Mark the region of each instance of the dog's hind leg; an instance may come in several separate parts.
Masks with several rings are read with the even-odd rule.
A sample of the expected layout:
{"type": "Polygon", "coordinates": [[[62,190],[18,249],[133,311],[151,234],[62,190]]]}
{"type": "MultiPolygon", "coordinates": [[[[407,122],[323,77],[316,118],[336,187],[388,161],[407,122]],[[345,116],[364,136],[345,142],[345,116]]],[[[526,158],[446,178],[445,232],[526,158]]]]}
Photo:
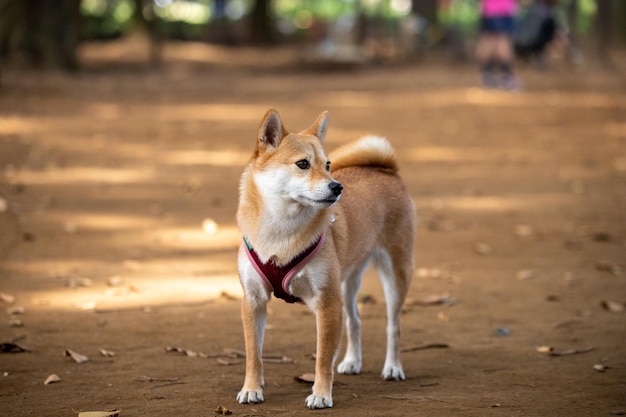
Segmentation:
{"type": "Polygon", "coordinates": [[[404,380],[405,376],[400,359],[400,315],[408,290],[413,270],[412,253],[412,244],[409,248],[404,248],[394,251],[397,255],[392,258],[387,250],[380,248],[374,252],[374,261],[381,279],[386,301],[387,317],[387,348],[385,361],[381,377],[386,380],[404,380]]]}
{"type": "Polygon", "coordinates": [[[356,374],[360,373],[362,364],[361,334],[361,322],[358,311],[357,300],[358,292],[361,286],[362,280],[362,276],[368,264],[369,260],[367,260],[342,282],[342,295],[344,303],[344,310],[347,335],[347,344],[345,356],[337,368],[338,372],[342,374],[356,374]]]}

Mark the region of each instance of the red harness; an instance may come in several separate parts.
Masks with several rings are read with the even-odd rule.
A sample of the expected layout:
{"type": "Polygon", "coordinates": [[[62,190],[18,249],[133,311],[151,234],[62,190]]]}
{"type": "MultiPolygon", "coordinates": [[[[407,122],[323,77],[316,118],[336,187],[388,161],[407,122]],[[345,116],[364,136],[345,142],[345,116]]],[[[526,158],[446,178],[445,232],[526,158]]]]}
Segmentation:
{"type": "Polygon", "coordinates": [[[314,257],[324,243],[326,232],[323,232],[319,239],[304,251],[286,265],[282,267],[277,266],[271,261],[264,263],[261,262],[257,254],[247,240],[244,238],[246,253],[252,265],[262,278],[270,291],[273,291],[275,296],[284,300],[289,303],[302,302],[300,298],[295,296],[289,292],[289,285],[294,276],[314,257]]]}

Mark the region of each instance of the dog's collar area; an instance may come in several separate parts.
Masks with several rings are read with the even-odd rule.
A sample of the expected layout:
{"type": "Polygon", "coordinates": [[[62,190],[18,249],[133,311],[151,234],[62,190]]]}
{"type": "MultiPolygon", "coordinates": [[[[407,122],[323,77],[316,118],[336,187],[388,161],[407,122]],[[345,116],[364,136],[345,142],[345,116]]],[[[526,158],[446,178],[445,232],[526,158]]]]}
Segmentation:
{"type": "Polygon", "coordinates": [[[314,257],[322,246],[325,240],[326,232],[324,231],[320,237],[315,242],[286,265],[281,267],[275,265],[271,260],[266,263],[262,263],[248,240],[244,236],[243,240],[245,245],[246,253],[252,265],[264,281],[269,290],[274,292],[275,297],[280,298],[289,303],[302,302],[302,300],[289,292],[289,285],[294,276],[314,257]]]}

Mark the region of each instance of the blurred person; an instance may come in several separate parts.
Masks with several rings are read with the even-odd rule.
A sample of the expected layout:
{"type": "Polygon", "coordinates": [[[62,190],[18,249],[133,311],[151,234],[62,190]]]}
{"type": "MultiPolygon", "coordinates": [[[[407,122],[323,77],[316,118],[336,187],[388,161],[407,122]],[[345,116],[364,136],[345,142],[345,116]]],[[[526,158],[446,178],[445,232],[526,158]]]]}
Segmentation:
{"type": "Polygon", "coordinates": [[[517,0],[481,0],[480,11],[481,15],[480,24],[480,32],[477,44],[476,54],[480,65],[483,85],[488,88],[502,88],[508,90],[518,90],[520,86],[519,80],[515,77],[513,69],[514,58],[513,39],[513,34],[515,27],[515,18],[517,11],[517,0]]]}
{"type": "Polygon", "coordinates": [[[537,68],[542,69],[546,68],[545,52],[547,47],[557,36],[558,28],[558,24],[554,9],[557,6],[558,0],[535,0],[526,14],[520,21],[514,36],[514,45],[516,55],[525,61],[531,61],[537,68]]]}

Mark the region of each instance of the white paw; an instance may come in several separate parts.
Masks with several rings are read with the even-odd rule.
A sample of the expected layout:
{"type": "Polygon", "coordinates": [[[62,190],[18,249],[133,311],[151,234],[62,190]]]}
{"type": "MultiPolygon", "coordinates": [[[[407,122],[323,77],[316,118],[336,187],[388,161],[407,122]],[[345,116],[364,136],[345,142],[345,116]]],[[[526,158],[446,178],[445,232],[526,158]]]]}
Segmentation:
{"type": "Polygon", "coordinates": [[[384,380],[406,380],[401,364],[398,364],[393,366],[389,365],[385,365],[381,375],[384,380]]]}
{"type": "Polygon", "coordinates": [[[314,394],[312,394],[307,397],[305,402],[307,407],[310,409],[316,409],[329,408],[333,406],[332,396],[328,396],[326,397],[314,394]]]}
{"type": "Polygon", "coordinates": [[[242,389],[237,396],[237,401],[242,404],[253,404],[260,403],[264,401],[263,392],[262,390],[254,390],[242,389]]]}
{"type": "Polygon", "coordinates": [[[338,365],[337,369],[338,373],[343,374],[350,375],[355,374],[359,374],[361,370],[361,365],[362,367],[361,361],[355,360],[351,360],[346,358],[338,365]]]}

